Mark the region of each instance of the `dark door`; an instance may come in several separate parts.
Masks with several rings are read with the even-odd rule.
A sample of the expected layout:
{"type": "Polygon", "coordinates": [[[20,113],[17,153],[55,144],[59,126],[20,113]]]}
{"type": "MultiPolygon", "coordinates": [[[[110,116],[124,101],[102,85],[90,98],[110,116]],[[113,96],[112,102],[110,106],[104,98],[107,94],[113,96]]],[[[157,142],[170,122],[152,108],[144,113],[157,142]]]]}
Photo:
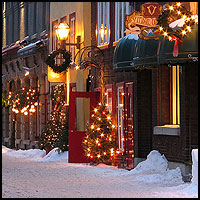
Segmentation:
{"type": "Polygon", "coordinates": [[[126,83],[125,86],[125,144],[126,162],[126,167],[127,169],[131,169],[134,168],[134,121],[133,108],[134,98],[133,100],[134,94],[133,87],[133,83],[126,83]]]}
{"type": "Polygon", "coordinates": [[[94,111],[94,109],[99,102],[100,96],[99,92],[70,92],[69,107],[69,163],[88,163],[89,159],[84,155],[84,151],[82,145],[83,138],[85,137],[86,133],[86,124],[91,122],[90,114],[93,109],[94,111]]]}

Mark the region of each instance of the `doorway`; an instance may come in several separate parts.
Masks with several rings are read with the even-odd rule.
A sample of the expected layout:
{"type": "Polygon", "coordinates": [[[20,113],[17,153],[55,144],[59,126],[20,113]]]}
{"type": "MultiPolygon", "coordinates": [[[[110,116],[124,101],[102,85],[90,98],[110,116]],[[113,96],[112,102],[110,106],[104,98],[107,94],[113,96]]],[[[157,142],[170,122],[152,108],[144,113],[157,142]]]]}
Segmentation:
{"type": "Polygon", "coordinates": [[[68,163],[86,163],[90,162],[88,158],[84,155],[84,151],[82,146],[83,138],[85,137],[86,133],[86,125],[87,123],[91,123],[90,113],[92,112],[99,102],[100,98],[100,93],[98,92],[70,92],[69,107],[69,159],[68,163]]]}

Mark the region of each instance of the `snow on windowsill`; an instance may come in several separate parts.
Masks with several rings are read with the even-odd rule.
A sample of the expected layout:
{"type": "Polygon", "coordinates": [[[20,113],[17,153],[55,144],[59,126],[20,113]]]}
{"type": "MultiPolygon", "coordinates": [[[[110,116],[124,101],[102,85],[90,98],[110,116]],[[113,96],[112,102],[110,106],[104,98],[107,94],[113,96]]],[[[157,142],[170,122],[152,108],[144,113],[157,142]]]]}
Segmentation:
{"type": "Polygon", "coordinates": [[[180,125],[177,125],[170,124],[166,125],[160,126],[155,126],[154,129],[154,135],[164,135],[179,136],[180,134],[180,125]]]}

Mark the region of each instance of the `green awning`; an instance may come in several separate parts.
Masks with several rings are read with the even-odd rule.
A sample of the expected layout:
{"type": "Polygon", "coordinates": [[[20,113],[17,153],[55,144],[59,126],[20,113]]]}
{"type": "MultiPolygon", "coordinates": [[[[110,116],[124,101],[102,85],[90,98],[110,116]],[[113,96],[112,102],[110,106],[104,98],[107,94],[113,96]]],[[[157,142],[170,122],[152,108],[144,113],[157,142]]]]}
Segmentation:
{"type": "Polygon", "coordinates": [[[173,57],[174,42],[170,42],[169,40],[164,38],[165,37],[160,38],[160,47],[158,51],[159,52],[158,57],[158,64],[170,64],[190,62],[194,62],[197,57],[198,60],[198,24],[195,24],[193,28],[191,33],[187,34],[187,36],[182,40],[183,42],[178,44],[178,57],[173,57]]]}
{"type": "Polygon", "coordinates": [[[138,35],[130,34],[123,38],[119,41],[115,48],[113,62],[115,71],[128,71],[137,69],[139,67],[152,66],[156,66],[157,64],[157,53],[158,45],[159,41],[150,39],[151,40],[144,40],[139,38],[138,35]]]}
{"type": "Polygon", "coordinates": [[[193,28],[191,33],[190,33],[183,39],[183,43],[179,43],[178,49],[179,49],[178,57],[173,57],[174,42],[171,42],[167,39],[161,36],[159,40],[149,39],[151,40],[144,40],[139,38],[138,35],[130,34],[121,39],[118,43],[115,48],[113,60],[114,70],[117,71],[133,71],[139,68],[145,67],[158,66],[161,64],[170,64],[190,62],[198,61],[198,24],[195,24],[193,28]]]}

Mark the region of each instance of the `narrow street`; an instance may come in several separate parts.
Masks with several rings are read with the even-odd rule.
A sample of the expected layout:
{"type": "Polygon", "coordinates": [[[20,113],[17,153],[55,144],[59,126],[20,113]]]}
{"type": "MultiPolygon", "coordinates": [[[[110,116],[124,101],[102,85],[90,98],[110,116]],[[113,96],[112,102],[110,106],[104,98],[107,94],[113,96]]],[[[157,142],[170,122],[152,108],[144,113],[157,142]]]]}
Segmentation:
{"type": "Polygon", "coordinates": [[[163,184],[167,181],[159,180],[159,175],[144,173],[139,175],[137,174],[124,175],[128,172],[122,169],[104,166],[103,167],[86,165],[87,164],[75,164],[57,161],[45,162],[9,156],[3,153],[2,156],[2,198],[156,198],[191,197],[195,198],[198,197],[198,192],[194,190],[193,185],[184,183],[174,184],[173,183],[163,184]],[[145,182],[141,180],[151,179],[152,176],[157,177],[158,182],[145,182]]]}
{"type": "MultiPolygon", "coordinates": [[[[64,198],[71,198],[75,197],[80,198],[94,197],[98,198],[113,197],[115,198],[120,197],[122,198],[127,197],[149,197],[148,188],[151,186],[146,185],[144,190],[144,187],[140,188],[139,184],[128,183],[123,177],[119,177],[115,176],[111,177],[108,172],[98,173],[95,169],[95,167],[82,167],[77,164],[74,164],[78,167],[70,166],[65,167],[63,163],[42,162],[25,161],[24,159],[3,156],[2,161],[3,164],[2,169],[2,197],[5,198],[64,198]]],[[[155,196],[151,191],[151,197],[155,196]]]]}

